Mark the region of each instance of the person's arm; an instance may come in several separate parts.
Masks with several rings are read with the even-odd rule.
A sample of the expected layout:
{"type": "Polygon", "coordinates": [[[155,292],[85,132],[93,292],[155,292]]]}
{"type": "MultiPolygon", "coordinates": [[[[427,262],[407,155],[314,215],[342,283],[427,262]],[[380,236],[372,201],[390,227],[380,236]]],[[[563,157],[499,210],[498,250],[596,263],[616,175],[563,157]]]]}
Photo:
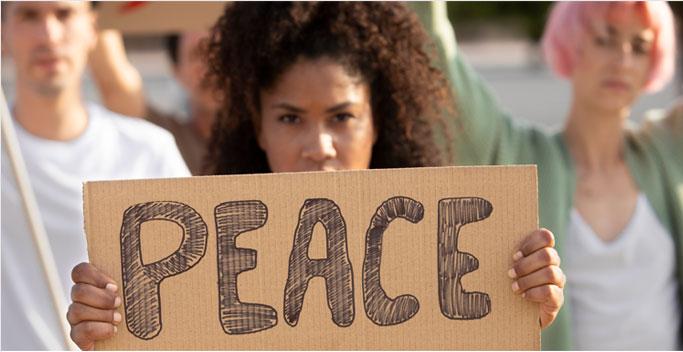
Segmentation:
{"type": "MultiPolygon", "coordinates": [[[[675,104],[667,110],[666,114],[662,119],[660,128],[661,128],[668,132],[670,141],[672,144],[672,150],[683,151],[683,98],[679,98],[675,104]]],[[[683,158],[676,159],[683,165],[683,158]]]]}
{"type": "Polygon", "coordinates": [[[517,126],[502,109],[499,103],[484,81],[464,59],[459,52],[453,28],[447,16],[446,4],[442,2],[417,2],[410,5],[415,11],[435,44],[436,53],[435,64],[442,69],[452,87],[454,94],[458,116],[447,117],[452,133],[456,164],[463,165],[516,163],[519,159],[519,150],[531,151],[523,146],[530,141],[529,129],[517,126]]]}
{"type": "Polygon", "coordinates": [[[677,173],[683,174],[683,158],[679,157],[683,149],[683,98],[679,98],[672,106],[667,109],[658,109],[645,112],[645,118],[636,128],[632,130],[634,137],[638,140],[643,142],[647,145],[653,145],[662,156],[667,163],[673,164],[677,165],[677,173]]]}
{"type": "Polygon", "coordinates": [[[121,34],[114,30],[103,30],[98,33],[97,46],[90,55],[89,62],[94,81],[99,89],[103,103],[109,110],[128,116],[141,117],[146,116],[146,106],[141,75],[134,66],[130,63],[126,54],[121,34]]]}

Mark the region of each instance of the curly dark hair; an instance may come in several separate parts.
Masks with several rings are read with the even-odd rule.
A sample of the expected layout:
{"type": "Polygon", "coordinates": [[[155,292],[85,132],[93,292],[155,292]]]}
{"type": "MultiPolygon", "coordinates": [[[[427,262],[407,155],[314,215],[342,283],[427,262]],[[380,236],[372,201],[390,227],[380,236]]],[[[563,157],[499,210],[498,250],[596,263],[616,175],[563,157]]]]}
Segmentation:
{"type": "Polygon", "coordinates": [[[259,122],[261,91],[272,87],[280,76],[300,57],[311,59],[329,57],[343,65],[350,73],[357,74],[369,85],[372,113],[378,136],[372,151],[370,168],[416,167],[441,165],[443,152],[450,153],[450,149],[441,150],[436,146],[432,131],[434,124],[446,129],[442,116],[455,112],[451,91],[443,73],[432,64],[429,38],[413,12],[404,5],[396,2],[275,2],[236,3],[227,6],[224,13],[213,28],[211,37],[206,48],[209,62],[208,79],[222,96],[223,106],[214,124],[207,162],[207,172],[214,174],[234,174],[271,172],[265,154],[258,146],[256,132],[259,122]]]}

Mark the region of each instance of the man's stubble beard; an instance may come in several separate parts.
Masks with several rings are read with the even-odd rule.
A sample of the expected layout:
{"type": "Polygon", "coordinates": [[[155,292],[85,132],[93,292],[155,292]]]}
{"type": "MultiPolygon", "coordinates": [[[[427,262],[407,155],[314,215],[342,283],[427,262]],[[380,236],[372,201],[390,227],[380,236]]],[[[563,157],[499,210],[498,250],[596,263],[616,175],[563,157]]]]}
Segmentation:
{"type": "Polygon", "coordinates": [[[56,56],[60,57],[66,61],[66,67],[65,71],[55,73],[53,76],[28,80],[29,88],[38,95],[47,98],[54,98],[74,85],[74,89],[79,89],[84,68],[80,70],[76,67],[78,59],[72,58],[69,59],[65,52],[53,52],[49,49],[42,47],[36,50],[33,54],[32,62],[37,61],[34,58],[44,55],[56,56]]]}
{"type": "Polygon", "coordinates": [[[61,78],[57,80],[52,82],[34,82],[30,83],[31,89],[38,95],[47,98],[54,98],[58,96],[68,88],[69,84],[67,83],[67,79],[61,78]]]}

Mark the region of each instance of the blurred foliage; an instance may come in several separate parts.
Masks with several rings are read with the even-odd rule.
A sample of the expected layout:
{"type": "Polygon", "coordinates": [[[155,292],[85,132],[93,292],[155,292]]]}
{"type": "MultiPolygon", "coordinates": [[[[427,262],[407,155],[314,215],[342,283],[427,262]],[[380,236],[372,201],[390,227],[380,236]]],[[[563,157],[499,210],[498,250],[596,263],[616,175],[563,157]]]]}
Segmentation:
{"type": "MultiPolygon", "coordinates": [[[[450,20],[457,28],[457,23],[467,24],[470,23],[479,23],[490,21],[494,23],[499,20],[513,20],[521,25],[523,31],[529,38],[535,41],[539,40],[543,32],[545,21],[552,2],[516,1],[509,2],[499,1],[450,1],[447,7],[450,20]]],[[[669,2],[677,19],[679,31],[683,25],[683,2],[669,2]]]]}
{"type": "Polygon", "coordinates": [[[456,28],[458,23],[465,24],[499,20],[503,19],[508,20],[514,20],[520,24],[527,36],[534,40],[539,39],[542,34],[543,28],[548,10],[552,3],[550,2],[534,2],[526,1],[516,2],[484,1],[486,2],[466,1],[454,1],[448,3],[448,14],[452,23],[454,23],[456,28]]]}

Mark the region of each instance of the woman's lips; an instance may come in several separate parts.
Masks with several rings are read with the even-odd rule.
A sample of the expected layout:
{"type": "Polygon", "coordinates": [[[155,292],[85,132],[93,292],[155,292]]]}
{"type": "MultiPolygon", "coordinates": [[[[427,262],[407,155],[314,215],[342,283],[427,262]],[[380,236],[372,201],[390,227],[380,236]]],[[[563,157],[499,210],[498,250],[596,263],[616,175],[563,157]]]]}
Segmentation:
{"type": "Polygon", "coordinates": [[[630,90],[631,86],[622,80],[614,79],[603,80],[602,85],[604,87],[614,90],[626,91],[630,90]]]}

